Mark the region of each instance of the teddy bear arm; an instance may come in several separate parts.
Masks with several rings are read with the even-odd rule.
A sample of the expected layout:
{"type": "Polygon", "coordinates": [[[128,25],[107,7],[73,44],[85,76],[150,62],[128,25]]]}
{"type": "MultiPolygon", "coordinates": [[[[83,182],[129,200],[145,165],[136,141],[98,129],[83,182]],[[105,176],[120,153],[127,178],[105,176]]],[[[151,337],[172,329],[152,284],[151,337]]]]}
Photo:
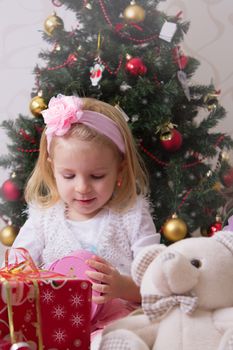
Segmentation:
{"type": "Polygon", "coordinates": [[[125,329],[134,331],[138,329],[143,328],[151,324],[147,316],[143,315],[139,314],[141,315],[134,315],[125,317],[121,319],[115,321],[109,325],[104,329],[103,334],[106,334],[112,331],[119,329],[125,329]]]}

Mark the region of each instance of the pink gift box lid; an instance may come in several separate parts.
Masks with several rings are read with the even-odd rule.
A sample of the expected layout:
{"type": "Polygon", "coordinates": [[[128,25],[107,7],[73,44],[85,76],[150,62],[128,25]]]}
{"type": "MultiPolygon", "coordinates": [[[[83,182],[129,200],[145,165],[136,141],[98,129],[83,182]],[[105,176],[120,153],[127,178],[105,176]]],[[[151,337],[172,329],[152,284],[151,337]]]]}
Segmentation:
{"type": "MultiPolygon", "coordinates": [[[[78,250],[73,252],[69,255],[55,261],[49,265],[46,269],[50,271],[53,271],[58,273],[63,274],[69,277],[88,280],[91,282],[93,282],[85,273],[87,270],[94,271],[96,270],[85,263],[85,261],[93,256],[93,253],[85,250],[78,250]]],[[[97,304],[92,301],[91,316],[92,320],[100,310],[102,308],[102,304],[97,304]]],[[[100,295],[100,293],[92,290],[92,294],[96,296],[100,295]]]]}

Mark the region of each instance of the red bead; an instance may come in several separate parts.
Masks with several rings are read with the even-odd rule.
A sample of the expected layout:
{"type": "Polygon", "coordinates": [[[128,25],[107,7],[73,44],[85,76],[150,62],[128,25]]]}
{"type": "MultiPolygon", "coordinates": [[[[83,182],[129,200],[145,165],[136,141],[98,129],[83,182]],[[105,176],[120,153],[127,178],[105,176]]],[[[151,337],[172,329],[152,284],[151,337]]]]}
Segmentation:
{"type": "Polygon", "coordinates": [[[12,201],[16,201],[20,198],[21,194],[21,192],[15,183],[11,180],[7,180],[3,183],[1,191],[3,196],[5,200],[12,201]]]}

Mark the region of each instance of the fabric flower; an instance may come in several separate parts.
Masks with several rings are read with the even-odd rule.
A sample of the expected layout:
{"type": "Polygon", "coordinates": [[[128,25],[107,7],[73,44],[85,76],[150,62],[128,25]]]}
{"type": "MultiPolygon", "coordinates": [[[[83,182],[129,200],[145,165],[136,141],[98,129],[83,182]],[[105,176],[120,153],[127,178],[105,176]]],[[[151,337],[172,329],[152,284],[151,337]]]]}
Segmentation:
{"type": "Polygon", "coordinates": [[[77,123],[82,114],[82,101],[80,98],[73,96],[65,96],[60,94],[56,97],[52,97],[48,105],[48,109],[42,111],[43,118],[45,123],[47,127],[46,131],[46,135],[51,137],[55,135],[60,136],[65,135],[70,128],[72,123],[77,123]]]}

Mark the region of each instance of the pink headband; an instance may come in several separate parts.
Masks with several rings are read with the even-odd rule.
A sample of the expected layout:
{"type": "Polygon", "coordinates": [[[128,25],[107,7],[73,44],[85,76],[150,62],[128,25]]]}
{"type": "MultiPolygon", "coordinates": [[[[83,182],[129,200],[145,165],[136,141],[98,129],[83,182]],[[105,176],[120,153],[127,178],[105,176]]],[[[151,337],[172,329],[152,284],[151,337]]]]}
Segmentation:
{"type": "Polygon", "coordinates": [[[52,141],[53,136],[61,136],[65,135],[70,128],[72,123],[80,123],[94,129],[100,133],[105,135],[114,142],[122,153],[125,153],[125,146],[123,138],[116,123],[109,118],[102,114],[97,112],[86,110],[82,110],[83,104],[82,99],[78,97],[74,96],[65,96],[60,94],[56,97],[52,97],[48,105],[48,109],[42,111],[43,118],[45,123],[47,127],[45,133],[47,137],[47,148],[49,153],[51,139],[52,141]]]}

